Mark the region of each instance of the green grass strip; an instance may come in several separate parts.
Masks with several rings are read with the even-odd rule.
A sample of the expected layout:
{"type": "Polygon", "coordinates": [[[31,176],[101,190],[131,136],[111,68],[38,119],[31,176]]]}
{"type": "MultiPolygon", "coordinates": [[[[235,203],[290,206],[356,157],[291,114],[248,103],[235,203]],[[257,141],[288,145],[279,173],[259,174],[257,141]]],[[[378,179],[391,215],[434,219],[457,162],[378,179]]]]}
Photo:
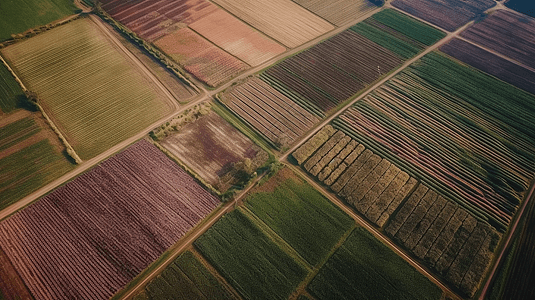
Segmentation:
{"type": "Polygon", "coordinates": [[[418,53],[421,49],[409,43],[391,35],[388,33],[380,29],[365,23],[361,22],[351,27],[350,30],[351,30],[367,38],[373,42],[391,51],[396,54],[405,59],[412,57],[418,53]]]}

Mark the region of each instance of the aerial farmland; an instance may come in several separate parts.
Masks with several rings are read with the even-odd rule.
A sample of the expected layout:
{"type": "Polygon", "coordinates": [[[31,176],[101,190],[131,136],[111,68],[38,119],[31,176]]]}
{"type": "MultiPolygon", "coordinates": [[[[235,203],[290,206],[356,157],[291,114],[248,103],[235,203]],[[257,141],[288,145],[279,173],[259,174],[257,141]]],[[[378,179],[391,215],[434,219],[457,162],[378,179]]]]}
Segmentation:
{"type": "Polygon", "coordinates": [[[31,299],[159,300],[226,299],[274,300],[385,299],[485,300],[534,298],[533,226],[535,215],[535,23],[533,6],[513,0],[85,0],[7,1],[0,2],[0,300],[31,299]]]}

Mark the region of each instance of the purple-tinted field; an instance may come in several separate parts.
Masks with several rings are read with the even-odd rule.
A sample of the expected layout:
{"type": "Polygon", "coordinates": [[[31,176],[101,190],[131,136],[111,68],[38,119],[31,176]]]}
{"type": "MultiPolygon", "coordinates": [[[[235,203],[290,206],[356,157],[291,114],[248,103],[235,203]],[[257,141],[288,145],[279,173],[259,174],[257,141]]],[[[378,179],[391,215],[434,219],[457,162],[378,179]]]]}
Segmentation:
{"type": "Polygon", "coordinates": [[[471,1],[461,0],[396,0],[392,2],[393,6],[451,32],[463,25],[467,23],[486,10],[496,5],[496,3],[492,0],[469,0],[471,1]]]}
{"type": "Polygon", "coordinates": [[[108,299],[130,281],[216,207],[219,201],[200,186],[187,174],[150,143],[141,141],[58,189],[6,220],[0,223],[0,245],[36,299],[108,299]]]}
{"type": "Polygon", "coordinates": [[[461,33],[461,36],[475,42],[501,54],[516,60],[532,68],[535,68],[535,19],[511,12],[507,11],[499,11],[492,14],[482,21],[472,26],[468,29],[461,33]]]}
{"type": "Polygon", "coordinates": [[[445,53],[475,68],[479,69],[504,81],[516,86],[529,92],[535,95],[535,73],[529,70],[467,42],[457,39],[453,39],[449,43],[442,46],[440,50],[445,53]]]}

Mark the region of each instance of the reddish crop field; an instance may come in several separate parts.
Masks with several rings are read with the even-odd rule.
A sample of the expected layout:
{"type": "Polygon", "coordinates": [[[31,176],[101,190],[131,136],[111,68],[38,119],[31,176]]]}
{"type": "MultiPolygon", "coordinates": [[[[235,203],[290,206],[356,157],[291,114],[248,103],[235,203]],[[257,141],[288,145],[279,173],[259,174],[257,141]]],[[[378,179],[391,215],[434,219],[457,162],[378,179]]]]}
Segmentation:
{"type": "Polygon", "coordinates": [[[402,10],[410,14],[429,22],[451,32],[457,29],[488,9],[496,5],[495,1],[491,0],[473,0],[469,1],[457,0],[396,0],[392,2],[393,6],[402,10]]]}
{"type": "Polygon", "coordinates": [[[535,19],[509,11],[500,10],[492,14],[482,21],[477,23],[461,33],[461,36],[481,45],[522,63],[532,68],[535,68],[535,19]]]}
{"type": "Polygon", "coordinates": [[[147,141],[141,141],[63,186],[9,218],[0,223],[0,245],[36,299],[108,299],[137,275],[215,208],[219,202],[217,198],[208,193],[177,165],[147,141]]]}
{"type": "Polygon", "coordinates": [[[535,95],[535,73],[523,67],[472,44],[459,39],[454,39],[441,47],[440,50],[454,58],[459,60],[473,67],[483,71],[504,81],[527,91],[535,95]]]}
{"type": "Polygon", "coordinates": [[[186,70],[194,75],[200,80],[211,86],[216,86],[228,79],[247,69],[247,65],[209,42],[188,28],[182,28],[176,32],[168,35],[155,42],[157,46],[172,57],[176,61],[182,65],[186,70]]]}

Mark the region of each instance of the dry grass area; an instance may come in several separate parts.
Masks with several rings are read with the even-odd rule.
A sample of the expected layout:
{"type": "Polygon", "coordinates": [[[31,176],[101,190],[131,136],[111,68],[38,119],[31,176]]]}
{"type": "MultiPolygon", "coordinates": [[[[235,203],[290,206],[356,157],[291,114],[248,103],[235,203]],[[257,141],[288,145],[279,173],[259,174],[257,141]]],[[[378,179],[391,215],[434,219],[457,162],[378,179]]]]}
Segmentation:
{"type": "Polygon", "coordinates": [[[223,10],[219,10],[193,23],[189,27],[229,53],[237,57],[251,66],[256,66],[285,51],[287,49],[280,45],[223,10]]]}
{"type": "Polygon", "coordinates": [[[236,0],[213,0],[218,4],[247,23],[275,39],[290,48],[296,47],[335,28],[332,25],[296,4],[288,0],[252,0],[248,1],[236,0]]]}
{"type": "Polygon", "coordinates": [[[320,16],[324,19],[337,26],[340,26],[357,19],[378,7],[367,0],[333,0],[329,1],[321,0],[291,0],[294,2],[304,7],[314,13],[320,16]]]}

